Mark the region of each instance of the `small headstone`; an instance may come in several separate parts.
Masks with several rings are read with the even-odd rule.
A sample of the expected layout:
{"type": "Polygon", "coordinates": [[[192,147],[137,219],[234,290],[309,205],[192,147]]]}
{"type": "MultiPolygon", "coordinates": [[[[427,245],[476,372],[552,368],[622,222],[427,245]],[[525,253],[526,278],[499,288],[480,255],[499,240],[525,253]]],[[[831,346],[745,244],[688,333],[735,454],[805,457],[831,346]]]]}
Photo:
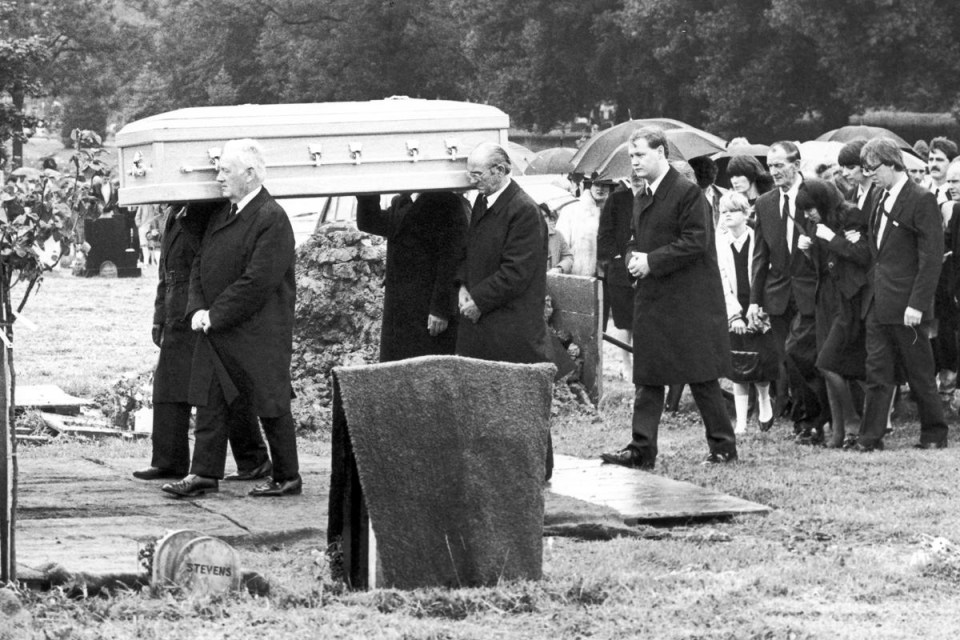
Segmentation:
{"type": "Polygon", "coordinates": [[[135,412],[134,417],[134,432],[139,433],[152,433],[153,415],[152,408],[146,407],[142,407],[135,412]]]}
{"type": "Polygon", "coordinates": [[[180,552],[187,543],[194,539],[205,536],[201,533],[193,530],[176,530],[167,532],[158,542],[154,553],[152,583],[155,587],[168,586],[173,583],[174,570],[176,562],[180,552]]]}
{"type": "Polygon", "coordinates": [[[190,540],[180,552],[174,566],[173,582],[179,586],[195,595],[207,596],[224,594],[239,590],[242,576],[238,552],[228,544],[216,538],[205,536],[190,540]]]}

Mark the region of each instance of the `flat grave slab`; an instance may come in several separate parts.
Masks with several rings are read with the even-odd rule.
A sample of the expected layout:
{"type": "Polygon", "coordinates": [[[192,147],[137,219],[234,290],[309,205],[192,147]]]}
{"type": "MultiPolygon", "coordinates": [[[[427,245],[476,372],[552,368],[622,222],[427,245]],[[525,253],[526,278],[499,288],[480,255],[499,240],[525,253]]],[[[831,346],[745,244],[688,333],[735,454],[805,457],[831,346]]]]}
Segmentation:
{"type": "Polygon", "coordinates": [[[701,519],[744,514],[764,514],[772,511],[769,507],[686,482],[678,481],[652,473],[603,463],[599,459],[591,460],[555,454],[555,465],[550,487],[551,492],[612,509],[619,513],[626,524],[651,523],[659,521],[701,519]]]}

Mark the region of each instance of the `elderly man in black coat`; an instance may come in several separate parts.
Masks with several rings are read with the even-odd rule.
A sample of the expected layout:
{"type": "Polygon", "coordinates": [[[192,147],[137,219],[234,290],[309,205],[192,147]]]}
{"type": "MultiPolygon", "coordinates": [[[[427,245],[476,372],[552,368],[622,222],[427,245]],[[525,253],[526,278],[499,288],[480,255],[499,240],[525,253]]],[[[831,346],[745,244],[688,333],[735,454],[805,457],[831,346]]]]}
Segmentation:
{"type": "Polygon", "coordinates": [[[603,462],[652,470],[658,451],[658,429],[663,410],[665,385],[688,383],[705,425],[709,451],[704,463],[726,463],[738,460],[735,436],[718,380],[730,372],[730,353],[727,316],[713,236],[711,208],[697,185],[681,176],[668,162],[668,146],[662,129],[644,126],[631,136],[629,151],[635,173],[647,181],[647,190],[636,199],[633,220],[633,235],[628,245],[627,269],[637,279],[634,312],[634,360],[633,381],[636,387],[631,442],[623,450],[601,454],[603,462]]]}
{"type": "Polygon", "coordinates": [[[227,439],[226,426],[229,413],[252,411],[261,419],[273,464],[272,479],[250,491],[250,496],[279,496],[301,494],[302,488],[295,438],[295,427],[289,406],[292,395],[290,368],[295,300],[295,245],[292,227],[285,212],[262,186],[265,176],[265,163],[260,145],[251,139],[231,140],[223,147],[217,179],[223,194],[232,204],[210,219],[192,273],[186,314],[194,330],[202,332],[194,352],[189,401],[198,406],[196,437],[191,473],[178,483],[164,485],[163,490],[181,496],[193,496],[218,489],[218,479],[223,476],[227,439]]]}
{"type": "Polygon", "coordinates": [[[472,151],[467,162],[468,172],[479,193],[472,212],[465,251],[457,272],[459,308],[466,320],[460,322],[457,340],[457,355],[482,359],[520,363],[549,362],[544,315],[546,288],[547,235],[546,224],[538,206],[510,177],[510,160],[501,146],[485,142],[472,151]]]}
{"type": "MultiPolygon", "coordinates": [[[[181,478],[187,474],[190,462],[188,436],[191,407],[188,397],[192,358],[197,338],[184,316],[187,305],[191,270],[208,219],[223,203],[196,202],[185,206],[169,206],[164,226],[159,264],[159,280],[156,293],[152,335],[153,341],[160,349],[159,360],[154,374],[153,401],[152,457],[150,466],[133,472],[133,476],[142,479],[181,478]]],[[[246,480],[262,477],[270,473],[270,461],[254,414],[231,416],[237,419],[227,426],[228,438],[239,471],[226,479],[246,480]]]]}
{"type": "Polygon", "coordinates": [[[463,246],[467,222],[467,210],[463,198],[451,192],[419,193],[396,196],[387,210],[381,210],[378,196],[358,196],[357,225],[359,230],[386,237],[388,241],[381,331],[380,360],[384,362],[427,355],[451,355],[455,352],[458,321],[457,291],[454,285],[457,263],[463,246]]]}

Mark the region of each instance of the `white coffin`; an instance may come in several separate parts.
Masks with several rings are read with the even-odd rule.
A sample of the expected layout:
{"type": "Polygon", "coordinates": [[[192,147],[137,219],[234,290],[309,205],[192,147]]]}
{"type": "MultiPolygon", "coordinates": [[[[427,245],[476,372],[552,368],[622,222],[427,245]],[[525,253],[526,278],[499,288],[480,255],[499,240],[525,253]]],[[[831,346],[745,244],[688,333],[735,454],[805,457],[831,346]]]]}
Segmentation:
{"type": "Polygon", "coordinates": [[[247,137],[257,139],[264,148],[267,165],[266,187],[275,196],[316,196],[471,188],[465,171],[467,154],[480,142],[507,143],[508,116],[495,107],[469,103],[401,98],[362,102],[230,106],[181,109],[132,122],[117,132],[120,180],[119,201],[120,206],[187,200],[210,200],[222,197],[216,179],[219,151],[227,140],[247,137]]]}

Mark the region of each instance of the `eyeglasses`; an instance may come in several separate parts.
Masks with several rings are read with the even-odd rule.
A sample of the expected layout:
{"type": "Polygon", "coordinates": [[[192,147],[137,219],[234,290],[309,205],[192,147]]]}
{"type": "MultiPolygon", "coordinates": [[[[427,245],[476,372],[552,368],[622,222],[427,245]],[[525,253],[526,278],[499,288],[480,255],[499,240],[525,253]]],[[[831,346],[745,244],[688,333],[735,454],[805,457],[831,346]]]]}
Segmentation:
{"type": "Polygon", "coordinates": [[[878,163],[871,165],[866,163],[862,163],[862,170],[867,173],[873,173],[884,163],[878,163]]]}
{"type": "Polygon", "coordinates": [[[471,180],[479,181],[485,174],[489,172],[493,169],[499,165],[494,165],[482,171],[467,171],[468,175],[471,180]]]}

